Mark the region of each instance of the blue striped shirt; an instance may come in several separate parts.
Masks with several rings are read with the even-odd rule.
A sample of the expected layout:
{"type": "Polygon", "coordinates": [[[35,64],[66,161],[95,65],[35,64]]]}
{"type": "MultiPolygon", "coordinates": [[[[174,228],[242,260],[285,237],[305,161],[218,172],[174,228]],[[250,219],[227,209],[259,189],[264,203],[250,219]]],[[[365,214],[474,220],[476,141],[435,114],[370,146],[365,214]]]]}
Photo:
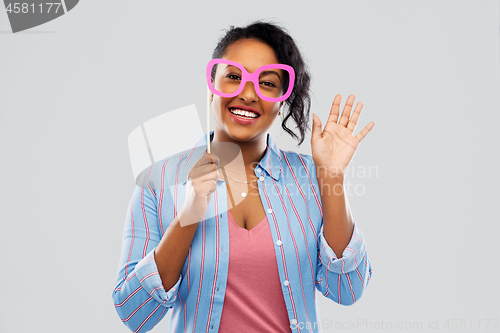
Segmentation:
{"type": "MultiPolygon", "coordinates": [[[[199,223],[178,281],[170,290],[164,290],[154,259],[154,250],[182,205],[185,194],[186,175],[205,150],[206,140],[204,135],[193,149],[177,156],[159,161],[143,172],[143,184],[135,188],[126,214],[122,252],[113,297],[115,308],[123,323],[133,332],[145,332],[150,330],[168,313],[170,317],[169,332],[218,332],[223,306],[229,264],[229,238],[226,187],[225,181],[220,180],[208,206],[207,215],[199,223]]],[[[321,332],[316,306],[315,287],[326,297],[342,305],[351,305],[359,299],[369,282],[372,272],[363,235],[355,222],[352,237],[341,258],[337,257],[325,238],[323,232],[323,213],[315,166],[311,156],[279,149],[268,133],[266,153],[254,171],[257,177],[263,176],[258,182],[258,191],[270,225],[281,285],[292,332],[321,332]]]]}

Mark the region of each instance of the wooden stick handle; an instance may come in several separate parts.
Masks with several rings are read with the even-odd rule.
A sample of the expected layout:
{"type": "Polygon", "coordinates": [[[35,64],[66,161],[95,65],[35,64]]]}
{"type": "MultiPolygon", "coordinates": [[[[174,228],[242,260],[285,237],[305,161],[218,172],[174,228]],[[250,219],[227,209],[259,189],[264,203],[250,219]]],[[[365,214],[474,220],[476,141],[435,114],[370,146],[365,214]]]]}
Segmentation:
{"type": "Polygon", "coordinates": [[[207,152],[210,153],[210,90],[207,84],[207,152]]]}

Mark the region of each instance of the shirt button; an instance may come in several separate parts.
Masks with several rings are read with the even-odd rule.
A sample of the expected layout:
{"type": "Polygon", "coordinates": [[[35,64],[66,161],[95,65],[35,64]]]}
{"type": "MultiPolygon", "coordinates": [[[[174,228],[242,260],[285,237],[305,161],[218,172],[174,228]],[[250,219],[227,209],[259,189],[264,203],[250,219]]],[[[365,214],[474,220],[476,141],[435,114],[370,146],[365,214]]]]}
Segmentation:
{"type": "Polygon", "coordinates": [[[297,320],[295,319],[293,319],[289,322],[293,325],[296,325],[297,324],[297,320]]]}
{"type": "Polygon", "coordinates": [[[284,280],[283,284],[286,286],[290,285],[289,284],[289,281],[288,280],[284,280]]]}
{"type": "Polygon", "coordinates": [[[267,208],[267,213],[271,214],[273,211],[270,207],[268,210],[267,208]]]}
{"type": "Polygon", "coordinates": [[[262,181],[264,181],[264,176],[260,176],[259,180],[262,181]]]}
{"type": "Polygon", "coordinates": [[[281,240],[277,240],[276,244],[280,246],[282,245],[282,241],[281,240]]]}
{"type": "Polygon", "coordinates": [[[260,173],[261,171],[260,167],[258,167],[257,166],[256,171],[260,173]]]}

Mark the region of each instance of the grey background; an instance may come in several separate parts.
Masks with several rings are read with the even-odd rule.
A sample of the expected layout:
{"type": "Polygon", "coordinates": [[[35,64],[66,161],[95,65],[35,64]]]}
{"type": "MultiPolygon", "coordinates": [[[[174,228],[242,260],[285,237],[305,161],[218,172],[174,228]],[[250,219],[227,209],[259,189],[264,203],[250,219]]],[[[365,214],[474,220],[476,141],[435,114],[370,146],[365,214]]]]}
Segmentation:
{"type": "MultiPolygon", "coordinates": [[[[0,258],[0,332],[128,332],[115,312],[111,297],[117,271],[125,213],[134,185],[127,147],[127,134],[146,120],[173,109],[195,103],[205,127],[205,66],[223,29],[231,25],[244,25],[257,18],[271,19],[285,26],[300,46],[312,71],[313,110],[325,123],[335,94],[342,94],[342,106],[350,93],[365,105],[356,133],[373,120],[377,124],[359,147],[352,162],[352,170],[375,168],[378,172],[362,176],[350,174],[346,180],[365,192],[349,194],[352,214],[366,237],[374,277],[362,298],[352,307],[342,307],[317,294],[321,318],[345,329],[324,328],[323,332],[363,332],[371,322],[374,331],[384,331],[381,325],[404,326],[398,331],[428,331],[429,321],[438,324],[441,330],[462,332],[495,331],[488,319],[500,319],[499,291],[498,202],[499,51],[499,1],[371,1],[289,2],[254,1],[238,4],[234,1],[194,3],[158,1],[84,1],[60,18],[26,32],[11,34],[5,10],[0,10],[0,258]],[[466,328],[452,330],[452,320],[466,320],[466,328]]],[[[282,132],[277,121],[271,132],[280,148],[310,154],[310,133],[300,148],[282,132]]],[[[166,319],[153,332],[166,332],[166,319]]]]}

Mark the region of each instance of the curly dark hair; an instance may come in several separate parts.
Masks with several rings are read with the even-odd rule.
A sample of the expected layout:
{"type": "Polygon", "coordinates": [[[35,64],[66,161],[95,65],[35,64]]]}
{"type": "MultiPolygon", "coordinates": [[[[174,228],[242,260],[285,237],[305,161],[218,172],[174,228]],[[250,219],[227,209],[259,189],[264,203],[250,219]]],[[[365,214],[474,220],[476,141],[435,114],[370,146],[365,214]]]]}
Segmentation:
{"type": "MultiPolygon", "coordinates": [[[[231,26],[219,41],[212,54],[212,59],[223,58],[228,47],[234,43],[242,39],[254,39],[269,45],[274,51],[279,62],[293,67],[296,75],[293,89],[291,94],[285,102],[288,110],[286,113],[282,122],[282,128],[295,139],[299,140],[298,146],[300,146],[304,140],[306,130],[309,129],[308,124],[311,102],[309,94],[310,82],[310,76],[306,65],[297,46],[292,38],[285,29],[275,24],[261,21],[256,21],[244,27],[237,27],[231,26]],[[294,120],[300,133],[300,137],[287,127],[286,124],[290,117],[294,120]]],[[[284,82],[284,92],[288,87],[288,77],[284,82]]],[[[215,79],[215,74],[216,68],[214,67],[211,74],[212,79],[215,79]]]]}

